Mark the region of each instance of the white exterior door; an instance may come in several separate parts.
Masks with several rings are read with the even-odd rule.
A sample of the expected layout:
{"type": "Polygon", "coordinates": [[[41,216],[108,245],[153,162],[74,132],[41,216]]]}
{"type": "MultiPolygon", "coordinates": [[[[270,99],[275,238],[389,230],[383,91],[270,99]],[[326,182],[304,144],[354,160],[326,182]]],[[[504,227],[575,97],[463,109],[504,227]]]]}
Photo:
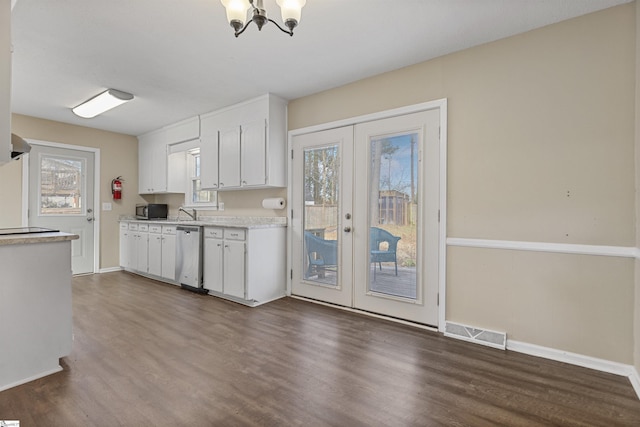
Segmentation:
{"type": "Polygon", "coordinates": [[[352,306],[352,245],[352,182],[351,167],[353,154],[353,126],[296,136],[293,140],[293,177],[292,182],[293,218],[292,222],[293,244],[293,262],[292,293],[298,295],[345,306],[352,306]]]}
{"type": "Polygon", "coordinates": [[[94,206],[94,179],[95,157],[94,152],[38,144],[31,141],[32,147],[29,157],[29,196],[28,225],[49,228],[79,235],[79,239],[72,241],[72,274],[93,273],[95,264],[95,242],[97,213],[94,206]]]}
{"type": "Polygon", "coordinates": [[[360,124],[354,128],[358,155],[354,161],[355,179],[354,203],[357,208],[354,213],[355,232],[354,259],[354,307],[368,311],[434,326],[438,324],[439,230],[439,109],[422,112],[360,124]]]}
{"type": "Polygon", "coordinates": [[[440,264],[440,226],[439,221],[440,199],[440,108],[328,130],[293,136],[292,142],[293,155],[292,168],[292,294],[433,326],[439,323],[438,299],[440,264]]]}

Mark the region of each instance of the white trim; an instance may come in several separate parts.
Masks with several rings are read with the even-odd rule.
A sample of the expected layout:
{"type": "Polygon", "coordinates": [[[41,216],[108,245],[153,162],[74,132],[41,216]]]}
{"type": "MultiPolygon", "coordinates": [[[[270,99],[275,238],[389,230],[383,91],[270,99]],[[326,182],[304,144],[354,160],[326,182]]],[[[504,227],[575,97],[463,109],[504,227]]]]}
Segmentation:
{"type": "Polygon", "coordinates": [[[534,356],[566,363],[587,368],[618,375],[625,376],[630,378],[635,369],[633,366],[607,360],[556,349],[531,344],[507,339],[507,350],[509,350],[534,356]]]}
{"type": "MultiPolygon", "coordinates": [[[[90,152],[94,154],[94,187],[93,191],[94,195],[94,206],[93,213],[94,219],[93,223],[94,245],[93,273],[99,271],[100,249],[100,215],[101,211],[100,206],[100,167],[101,161],[99,148],[74,145],[54,142],[30,139],[25,139],[29,144],[79,151],[90,152]]],[[[29,163],[23,162],[23,189],[22,193],[23,197],[22,210],[23,208],[22,217],[26,225],[28,225],[28,218],[27,214],[28,204],[28,185],[29,163]],[[27,198],[25,204],[25,197],[27,198]]]]}
{"type": "Polygon", "coordinates": [[[0,392],[38,379],[59,372],[64,369],[59,365],[55,368],[41,372],[35,375],[20,380],[16,382],[0,386],[0,392]]]}
{"type": "Polygon", "coordinates": [[[103,273],[107,273],[119,271],[125,270],[121,267],[110,267],[108,268],[102,268],[98,270],[98,273],[102,274],[103,273]]]}
{"type": "Polygon", "coordinates": [[[438,310],[439,314],[438,323],[438,328],[440,332],[444,332],[446,324],[446,264],[447,230],[447,164],[448,130],[448,102],[446,98],[434,102],[439,104],[440,114],[440,176],[439,180],[440,190],[440,199],[439,203],[440,207],[439,252],[439,277],[438,310]]]}
{"type": "Polygon", "coordinates": [[[636,258],[640,258],[640,249],[633,247],[610,246],[598,245],[568,244],[557,243],[496,240],[460,238],[455,238],[449,237],[446,240],[448,246],[472,247],[477,248],[532,251],[556,253],[591,255],[636,258]]]}
{"type": "Polygon", "coordinates": [[[347,126],[356,125],[360,123],[379,120],[429,110],[440,108],[444,108],[446,113],[447,102],[447,98],[431,101],[378,112],[354,117],[302,128],[291,130],[289,132],[289,141],[291,141],[293,136],[311,133],[347,126]]]}
{"type": "Polygon", "coordinates": [[[640,376],[635,368],[636,367],[632,367],[632,371],[629,377],[630,382],[636,393],[636,394],[640,400],[640,376]]]}
{"type": "Polygon", "coordinates": [[[329,303],[296,295],[289,295],[291,298],[308,302],[353,313],[401,324],[418,328],[434,332],[438,332],[438,329],[428,325],[412,322],[397,318],[387,316],[367,311],[339,305],[329,303]]]}
{"type": "Polygon", "coordinates": [[[21,220],[23,228],[28,226],[28,217],[29,195],[29,165],[30,157],[29,153],[25,153],[22,157],[22,206],[21,220]]]}
{"type": "MultiPolygon", "coordinates": [[[[347,126],[354,126],[361,123],[389,118],[429,110],[439,109],[440,115],[440,160],[439,193],[440,214],[439,237],[439,282],[438,331],[444,332],[446,317],[446,254],[447,240],[446,236],[447,224],[447,149],[448,103],[447,98],[440,99],[354,117],[288,131],[288,149],[287,156],[289,184],[287,188],[287,199],[292,201],[292,186],[290,181],[293,176],[291,154],[293,147],[293,137],[300,135],[322,131],[347,126]]],[[[287,273],[286,295],[291,296],[292,283],[291,275],[287,273]]],[[[289,249],[287,260],[287,269],[289,273],[293,267],[293,258],[289,249]]],[[[293,238],[292,227],[287,227],[289,248],[293,247],[293,238]]],[[[290,222],[291,209],[287,214],[290,222]]]]}

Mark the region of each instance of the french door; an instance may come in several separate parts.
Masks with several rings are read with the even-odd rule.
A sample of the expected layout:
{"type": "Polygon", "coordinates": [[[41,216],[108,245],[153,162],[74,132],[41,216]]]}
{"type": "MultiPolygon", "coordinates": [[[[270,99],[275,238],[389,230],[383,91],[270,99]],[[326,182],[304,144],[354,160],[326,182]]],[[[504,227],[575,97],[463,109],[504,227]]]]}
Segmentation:
{"type": "Polygon", "coordinates": [[[93,152],[53,146],[33,144],[29,156],[29,196],[28,225],[55,229],[78,235],[80,239],[72,240],[72,274],[94,273],[95,255],[95,243],[94,220],[96,216],[94,209],[94,178],[95,156],[93,152]]]}
{"type": "Polygon", "coordinates": [[[292,200],[293,209],[292,294],[433,326],[438,324],[439,242],[440,158],[439,130],[440,116],[439,108],[330,130],[294,136],[292,140],[293,155],[292,200]]]}

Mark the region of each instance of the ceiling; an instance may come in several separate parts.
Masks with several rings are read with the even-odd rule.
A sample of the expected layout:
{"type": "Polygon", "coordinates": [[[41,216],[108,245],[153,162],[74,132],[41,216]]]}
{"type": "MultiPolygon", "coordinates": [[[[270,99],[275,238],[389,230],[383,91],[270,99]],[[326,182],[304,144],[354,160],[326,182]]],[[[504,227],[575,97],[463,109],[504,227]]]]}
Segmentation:
{"type": "MultiPolygon", "coordinates": [[[[226,20],[225,11],[219,0],[18,0],[12,11],[13,66],[12,112],[132,135],[139,135],[166,125],[270,92],[289,100],[308,95],[446,54],[595,11],[631,1],[625,0],[307,0],[299,26],[291,38],[269,23],[259,32],[253,25],[236,40],[226,20]],[[69,109],[109,87],[134,94],[134,100],[93,119],[83,119],[75,116],[69,109]]],[[[280,22],[279,9],[274,0],[264,0],[270,18],[280,22]]]]}

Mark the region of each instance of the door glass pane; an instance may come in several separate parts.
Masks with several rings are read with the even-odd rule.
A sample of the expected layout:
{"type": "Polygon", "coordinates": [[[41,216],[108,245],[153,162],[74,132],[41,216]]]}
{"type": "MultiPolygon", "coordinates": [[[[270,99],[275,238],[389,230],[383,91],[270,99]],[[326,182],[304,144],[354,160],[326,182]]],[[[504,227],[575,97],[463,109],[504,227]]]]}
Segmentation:
{"type": "Polygon", "coordinates": [[[304,279],[310,281],[327,286],[337,286],[338,264],[338,238],[337,227],[338,223],[339,177],[339,154],[338,145],[304,150],[304,216],[303,220],[304,238],[304,252],[303,263],[304,279]]]}
{"type": "Polygon", "coordinates": [[[416,273],[417,255],[417,204],[416,195],[420,193],[418,187],[418,133],[412,133],[374,139],[370,140],[370,149],[369,218],[369,238],[370,260],[369,291],[382,294],[413,299],[417,299],[417,277],[416,273]]]}
{"type": "Polygon", "coordinates": [[[40,192],[39,199],[40,203],[39,215],[76,215],[83,214],[83,181],[84,159],[67,158],[48,156],[42,156],[40,160],[40,192]]]}

